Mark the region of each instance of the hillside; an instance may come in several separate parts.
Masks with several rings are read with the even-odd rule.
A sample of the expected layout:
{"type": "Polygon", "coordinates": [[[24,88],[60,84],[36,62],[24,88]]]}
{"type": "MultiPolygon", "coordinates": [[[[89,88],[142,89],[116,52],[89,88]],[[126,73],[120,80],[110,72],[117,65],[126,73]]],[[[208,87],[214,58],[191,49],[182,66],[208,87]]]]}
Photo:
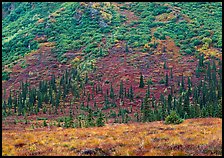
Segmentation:
{"type": "MultiPolygon", "coordinates": [[[[175,127],[182,127],[188,126],[191,119],[197,128],[201,129],[200,125],[194,120],[200,120],[205,123],[213,120],[219,122],[222,117],[222,2],[137,2],[61,2],[57,3],[51,2],[2,2],[2,121],[2,130],[4,134],[14,131],[15,136],[20,134],[23,130],[34,129],[35,134],[42,136],[42,132],[46,132],[45,126],[51,126],[50,134],[62,128],[66,131],[84,131],[92,129],[96,132],[101,129],[115,129],[110,125],[115,123],[120,129],[131,126],[130,130],[137,127],[145,131],[152,126],[157,125],[166,127],[162,123],[174,113],[185,122],[175,127]]],[[[182,143],[180,154],[192,155],[220,155],[219,151],[204,153],[185,151],[186,140],[182,143]]],[[[7,156],[10,152],[20,153],[10,144],[4,151],[7,156]]],[[[150,154],[150,150],[137,152],[133,150],[128,154],[133,155],[150,154]]],[[[151,155],[158,154],[160,149],[153,149],[151,155]]],[[[62,148],[62,154],[73,152],[62,148]]],[[[209,132],[212,128],[214,123],[208,124],[209,132]]],[[[109,155],[120,154],[109,151],[109,155]]],[[[57,155],[61,149],[52,153],[57,155]]],[[[198,149],[202,147],[189,146],[194,148],[198,149]]],[[[212,145],[207,142],[208,148],[212,145]]],[[[41,151],[39,155],[46,154],[41,151]]],[[[72,154],[79,154],[77,151],[72,154]]],[[[13,139],[11,143],[16,143],[13,139]]]]}
{"type": "Polygon", "coordinates": [[[37,132],[36,129],[29,129],[21,131],[10,130],[8,131],[3,131],[2,139],[2,154],[5,155],[34,156],[43,155],[54,156],[58,155],[62,156],[73,155],[81,156],[85,155],[112,156],[126,155],[127,156],[139,156],[143,155],[148,156],[195,156],[222,156],[222,119],[214,118],[202,119],[190,119],[179,125],[164,125],[161,121],[146,123],[122,124],[107,125],[104,127],[98,127],[78,129],[67,129],[48,127],[40,129],[37,132]]]}

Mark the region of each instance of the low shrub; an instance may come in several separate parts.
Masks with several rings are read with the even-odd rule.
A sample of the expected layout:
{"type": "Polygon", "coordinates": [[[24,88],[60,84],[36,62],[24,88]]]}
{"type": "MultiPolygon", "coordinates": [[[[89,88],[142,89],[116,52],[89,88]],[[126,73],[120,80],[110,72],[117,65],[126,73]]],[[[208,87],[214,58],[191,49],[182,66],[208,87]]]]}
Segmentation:
{"type": "Polygon", "coordinates": [[[171,111],[170,115],[168,115],[165,119],[165,124],[179,124],[183,122],[184,120],[179,117],[176,112],[177,111],[171,111]]]}

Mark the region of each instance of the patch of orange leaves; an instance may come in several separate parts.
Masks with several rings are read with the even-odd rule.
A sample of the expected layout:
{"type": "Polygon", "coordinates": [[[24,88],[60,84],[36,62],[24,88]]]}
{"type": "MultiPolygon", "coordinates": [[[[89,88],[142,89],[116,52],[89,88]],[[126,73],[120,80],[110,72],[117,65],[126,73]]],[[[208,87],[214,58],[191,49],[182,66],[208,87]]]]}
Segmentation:
{"type": "Polygon", "coordinates": [[[199,118],[197,119],[189,119],[178,125],[165,125],[160,121],[145,123],[119,124],[107,124],[103,127],[81,128],[70,128],[68,129],[58,128],[50,130],[45,128],[39,131],[27,131],[29,130],[21,131],[2,131],[2,155],[83,155],[81,151],[99,148],[105,155],[145,155],[149,156],[158,155],[215,155],[220,155],[222,150],[221,146],[222,138],[222,119],[218,118],[199,118]],[[216,149],[210,147],[215,144],[216,149]],[[203,146],[203,150],[199,150],[202,148],[203,146]]]}

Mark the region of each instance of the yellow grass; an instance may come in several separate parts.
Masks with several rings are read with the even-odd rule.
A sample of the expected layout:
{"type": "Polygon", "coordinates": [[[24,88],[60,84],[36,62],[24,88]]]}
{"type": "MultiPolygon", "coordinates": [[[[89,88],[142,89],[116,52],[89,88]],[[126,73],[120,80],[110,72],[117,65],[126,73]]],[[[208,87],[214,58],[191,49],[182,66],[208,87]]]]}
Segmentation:
{"type": "Polygon", "coordinates": [[[102,151],[108,155],[125,155],[129,156],[134,155],[144,155],[148,156],[159,155],[216,155],[221,155],[222,129],[222,119],[218,118],[200,118],[198,119],[189,119],[178,125],[164,125],[161,121],[146,123],[118,124],[113,125],[109,124],[103,127],[81,128],[68,128],[70,129],[56,128],[52,129],[44,128],[41,130],[35,131],[24,130],[26,131],[14,131],[12,130],[2,131],[2,155],[85,155],[81,152],[87,149],[96,150],[94,149],[99,148],[102,150],[94,155],[100,155],[102,151]],[[214,144],[218,146],[218,151],[214,148],[214,144]],[[205,146],[202,151],[199,146],[205,146]]]}

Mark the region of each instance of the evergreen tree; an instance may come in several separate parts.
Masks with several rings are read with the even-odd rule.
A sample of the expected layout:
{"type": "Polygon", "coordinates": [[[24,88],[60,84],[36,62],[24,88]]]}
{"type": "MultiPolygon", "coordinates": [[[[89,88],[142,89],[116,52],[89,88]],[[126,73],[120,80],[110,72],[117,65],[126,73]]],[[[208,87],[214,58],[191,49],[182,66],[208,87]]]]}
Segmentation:
{"type": "Polygon", "coordinates": [[[172,108],[172,97],[170,93],[168,96],[168,107],[167,111],[168,109],[168,113],[169,115],[172,108]]]}
{"type": "Polygon", "coordinates": [[[104,121],[104,117],[102,111],[100,110],[98,114],[98,116],[96,120],[96,126],[99,127],[104,126],[105,125],[104,121]]]}
{"type": "Polygon", "coordinates": [[[12,102],[11,89],[10,91],[10,95],[8,99],[8,106],[10,110],[12,107],[12,102]]]}
{"type": "Polygon", "coordinates": [[[173,106],[172,110],[178,111],[176,109],[176,103],[177,105],[175,95],[174,97],[173,106]]]}
{"type": "Polygon", "coordinates": [[[210,84],[211,81],[211,71],[210,62],[208,62],[207,75],[207,77],[210,84]]]}
{"type": "Polygon", "coordinates": [[[129,92],[130,96],[130,101],[133,101],[134,99],[134,95],[132,87],[132,84],[130,88],[130,94],[129,92]]]}
{"type": "Polygon", "coordinates": [[[89,83],[88,82],[88,76],[86,72],[85,80],[85,84],[89,83]]]}
{"type": "Polygon", "coordinates": [[[163,68],[164,66],[164,69],[167,69],[167,65],[165,60],[164,64],[163,68]]]}
{"type": "Polygon", "coordinates": [[[168,86],[168,74],[166,72],[166,75],[165,86],[168,86]]]}
{"type": "Polygon", "coordinates": [[[199,78],[200,76],[200,71],[198,66],[197,65],[195,72],[196,77],[199,78]]]}
{"type": "Polygon", "coordinates": [[[115,95],[114,97],[114,91],[111,83],[110,90],[110,98],[113,99],[114,99],[115,95]]]}
{"type": "Polygon", "coordinates": [[[150,113],[150,108],[148,100],[148,98],[144,98],[143,114],[142,121],[145,122],[150,121],[151,117],[150,119],[151,116],[150,113]]]}
{"type": "Polygon", "coordinates": [[[173,98],[173,86],[171,86],[171,88],[170,93],[173,98]]]}
{"type": "Polygon", "coordinates": [[[43,126],[47,126],[46,119],[44,119],[43,126]]]}
{"type": "Polygon", "coordinates": [[[139,88],[143,88],[144,86],[144,82],[142,73],[141,72],[140,81],[139,88]]]}
{"type": "Polygon", "coordinates": [[[185,91],[184,80],[184,76],[182,75],[181,88],[181,92],[184,92],[185,91]]]}
{"type": "Polygon", "coordinates": [[[217,86],[217,82],[216,71],[212,71],[212,81],[214,84],[214,86],[217,86]]]}
{"type": "Polygon", "coordinates": [[[93,114],[93,112],[91,108],[90,107],[88,111],[87,122],[87,127],[91,127],[95,126],[93,114]]]}
{"type": "Polygon", "coordinates": [[[121,98],[123,101],[123,80],[122,82],[121,80],[120,85],[119,98],[121,98]]]}
{"type": "Polygon", "coordinates": [[[146,98],[149,98],[150,96],[150,89],[149,85],[148,85],[146,93],[146,98]]]}
{"type": "Polygon", "coordinates": [[[125,116],[124,123],[128,123],[129,119],[128,113],[126,113],[125,116]]]}
{"type": "Polygon", "coordinates": [[[14,98],[14,113],[18,112],[17,111],[16,108],[17,110],[18,104],[17,93],[14,98]]]}
{"type": "Polygon", "coordinates": [[[215,61],[213,60],[212,70],[215,71],[217,70],[216,67],[215,61]]]}
{"type": "Polygon", "coordinates": [[[103,55],[103,52],[101,47],[100,50],[99,54],[102,58],[103,55]]]}
{"type": "Polygon", "coordinates": [[[173,79],[173,75],[172,68],[170,70],[170,75],[171,79],[173,79]]]}
{"type": "Polygon", "coordinates": [[[188,89],[189,95],[191,95],[191,91],[192,83],[189,76],[188,77],[188,89]]]}
{"type": "Polygon", "coordinates": [[[199,67],[203,67],[204,65],[204,55],[203,54],[199,56],[199,67]]]}
{"type": "Polygon", "coordinates": [[[139,122],[140,121],[138,112],[134,113],[134,115],[136,118],[136,122],[139,122]]]}
{"type": "Polygon", "coordinates": [[[186,111],[187,116],[189,116],[190,112],[190,105],[189,96],[189,92],[187,92],[184,97],[184,109],[183,109],[185,113],[186,111]]]}
{"type": "Polygon", "coordinates": [[[144,108],[144,103],[142,99],[141,108],[140,106],[140,111],[143,112],[144,108]]]}

